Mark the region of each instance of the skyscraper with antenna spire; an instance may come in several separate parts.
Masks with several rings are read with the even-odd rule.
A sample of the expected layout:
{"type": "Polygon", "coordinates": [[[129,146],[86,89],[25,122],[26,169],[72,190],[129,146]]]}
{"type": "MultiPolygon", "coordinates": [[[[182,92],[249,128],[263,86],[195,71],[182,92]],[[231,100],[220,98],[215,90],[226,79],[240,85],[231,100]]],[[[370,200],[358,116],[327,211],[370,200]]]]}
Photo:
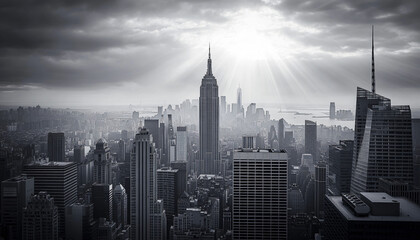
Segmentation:
{"type": "Polygon", "coordinates": [[[199,130],[200,152],[200,165],[198,170],[200,174],[215,174],[219,172],[219,106],[219,101],[217,80],[212,73],[212,62],[210,48],[210,43],[209,45],[209,49],[207,65],[207,71],[202,80],[200,89],[199,106],[199,130]]]}

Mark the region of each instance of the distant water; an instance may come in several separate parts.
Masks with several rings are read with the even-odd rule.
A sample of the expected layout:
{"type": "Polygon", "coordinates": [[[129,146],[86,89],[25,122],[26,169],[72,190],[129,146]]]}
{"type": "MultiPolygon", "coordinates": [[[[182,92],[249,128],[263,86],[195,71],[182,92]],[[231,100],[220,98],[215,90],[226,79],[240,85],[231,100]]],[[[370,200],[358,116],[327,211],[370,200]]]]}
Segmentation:
{"type": "Polygon", "coordinates": [[[270,113],[271,118],[277,120],[283,118],[285,119],[287,123],[295,125],[304,125],[306,120],[316,121],[318,125],[322,124],[326,126],[330,126],[339,125],[343,127],[347,127],[354,130],[354,120],[346,121],[333,119],[329,119],[329,109],[323,108],[307,108],[296,108],[284,109],[280,110],[277,108],[266,108],[270,113]]]}

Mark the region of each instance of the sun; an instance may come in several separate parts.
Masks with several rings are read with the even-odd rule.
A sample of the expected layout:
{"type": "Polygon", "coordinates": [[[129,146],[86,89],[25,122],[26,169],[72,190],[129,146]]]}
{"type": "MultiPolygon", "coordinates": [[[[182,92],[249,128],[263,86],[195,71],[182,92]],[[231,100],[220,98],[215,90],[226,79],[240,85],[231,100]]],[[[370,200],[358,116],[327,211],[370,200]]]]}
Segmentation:
{"type": "Polygon", "coordinates": [[[226,17],[232,19],[220,29],[214,32],[211,37],[220,47],[224,48],[226,53],[242,61],[246,61],[265,60],[278,57],[278,53],[282,52],[283,56],[290,54],[293,43],[286,35],[279,34],[280,30],[283,26],[285,24],[283,20],[277,13],[273,13],[272,10],[267,9],[251,10],[248,9],[233,13],[226,13],[226,17]]]}

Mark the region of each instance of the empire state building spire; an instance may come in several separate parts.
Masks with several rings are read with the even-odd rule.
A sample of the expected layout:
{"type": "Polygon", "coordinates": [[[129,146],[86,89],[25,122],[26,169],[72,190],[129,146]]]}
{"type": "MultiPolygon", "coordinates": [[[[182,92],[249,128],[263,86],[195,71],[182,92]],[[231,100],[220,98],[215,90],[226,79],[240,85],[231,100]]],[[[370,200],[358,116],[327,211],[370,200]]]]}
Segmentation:
{"type": "Polygon", "coordinates": [[[206,75],[208,76],[212,76],[213,75],[212,72],[212,62],[211,57],[210,46],[210,42],[209,45],[209,56],[207,66],[207,71],[206,75]]]}

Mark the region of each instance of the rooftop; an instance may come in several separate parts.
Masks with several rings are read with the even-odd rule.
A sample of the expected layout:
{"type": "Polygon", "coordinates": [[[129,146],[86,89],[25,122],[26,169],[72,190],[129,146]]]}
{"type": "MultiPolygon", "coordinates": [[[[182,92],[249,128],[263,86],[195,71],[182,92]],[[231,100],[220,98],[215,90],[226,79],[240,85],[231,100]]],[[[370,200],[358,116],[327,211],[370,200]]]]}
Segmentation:
{"type": "MultiPolygon", "coordinates": [[[[399,216],[375,216],[370,214],[366,216],[356,216],[353,212],[349,207],[344,205],[341,196],[326,196],[330,201],[340,212],[347,220],[352,221],[391,221],[389,222],[398,221],[420,221],[420,207],[415,204],[404,198],[396,197],[391,198],[397,201],[400,203],[400,212],[399,216]]],[[[375,195],[373,198],[374,199],[378,198],[375,195]]]]}

